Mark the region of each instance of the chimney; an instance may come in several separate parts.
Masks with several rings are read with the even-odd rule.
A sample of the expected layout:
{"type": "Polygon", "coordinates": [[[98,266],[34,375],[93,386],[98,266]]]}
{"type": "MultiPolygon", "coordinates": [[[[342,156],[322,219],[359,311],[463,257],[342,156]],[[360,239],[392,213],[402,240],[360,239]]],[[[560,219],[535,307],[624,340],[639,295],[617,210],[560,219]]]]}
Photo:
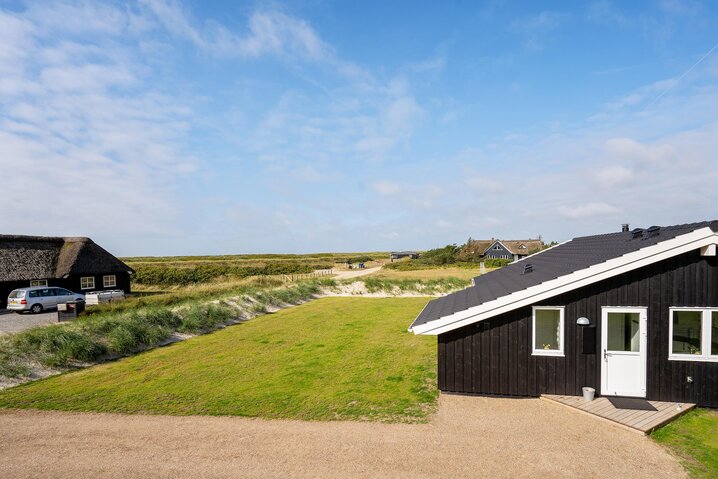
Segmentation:
{"type": "Polygon", "coordinates": [[[629,224],[625,223],[627,224],[622,224],[622,228],[621,231],[624,232],[628,232],[629,230],[629,224]]]}

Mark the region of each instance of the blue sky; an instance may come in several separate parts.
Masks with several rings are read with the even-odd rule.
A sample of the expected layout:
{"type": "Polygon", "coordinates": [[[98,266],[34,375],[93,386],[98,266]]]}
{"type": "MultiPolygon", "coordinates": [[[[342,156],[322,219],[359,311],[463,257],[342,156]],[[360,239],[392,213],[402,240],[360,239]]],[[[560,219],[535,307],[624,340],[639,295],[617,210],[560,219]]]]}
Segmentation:
{"type": "Polygon", "coordinates": [[[6,233],[90,236],[118,255],[150,255],[422,249],[478,237],[566,239],[576,236],[617,230],[624,221],[640,227],[717,218],[718,192],[718,3],[683,0],[640,2],[327,2],[219,2],[143,0],[136,2],[0,2],[0,163],[3,173],[0,218],[6,233]]]}

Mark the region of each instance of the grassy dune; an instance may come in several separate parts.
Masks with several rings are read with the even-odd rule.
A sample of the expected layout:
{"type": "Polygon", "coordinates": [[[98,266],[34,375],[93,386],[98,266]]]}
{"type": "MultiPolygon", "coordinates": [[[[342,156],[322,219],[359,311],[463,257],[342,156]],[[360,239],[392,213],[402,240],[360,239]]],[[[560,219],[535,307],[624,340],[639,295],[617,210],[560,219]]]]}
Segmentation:
{"type": "Polygon", "coordinates": [[[651,437],[661,444],[667,447],[678,456],[692,477],[705,479],[718,477],[718,411],[707,409],[696,409],[675,421],[653,433],[651,437]]]}
{"type": "Polygon", "coordinates": [[[437,395],[435,370],[436,356],[435,338],[409,334],[406,328],[427,302],[426,298],[326,298],[254,319],[246,323],[117,361],[27,384],[0,392],[0,407],[182,415],[227,415],[314,420],[348,419],[399,422],[423,422],[435,408],[437,395]]]}

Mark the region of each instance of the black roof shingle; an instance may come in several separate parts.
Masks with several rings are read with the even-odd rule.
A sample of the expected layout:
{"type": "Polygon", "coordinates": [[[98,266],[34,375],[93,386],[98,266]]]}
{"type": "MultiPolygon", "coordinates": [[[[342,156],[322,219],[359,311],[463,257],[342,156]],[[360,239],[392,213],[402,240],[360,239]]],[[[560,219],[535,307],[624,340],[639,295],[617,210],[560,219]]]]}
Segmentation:
{"type": "Polygon", "coordinates": [[[520,261],[512,263],[502,268],[474,278],[474,285],[465,289],[431,301],[427,305],[414,321],[411,327],[425,324],[457,312],[465,310],[508,295],[642,249],[705,227],[710,227],[714,232],[718,232],[718,221],[707,221],[698,223],[662,227],[652,231],[637,229],[631,231],[579,237],[527,257],[520,261]],[[525,267],[529,263],[533,271],[525,273],[525,267]]]}

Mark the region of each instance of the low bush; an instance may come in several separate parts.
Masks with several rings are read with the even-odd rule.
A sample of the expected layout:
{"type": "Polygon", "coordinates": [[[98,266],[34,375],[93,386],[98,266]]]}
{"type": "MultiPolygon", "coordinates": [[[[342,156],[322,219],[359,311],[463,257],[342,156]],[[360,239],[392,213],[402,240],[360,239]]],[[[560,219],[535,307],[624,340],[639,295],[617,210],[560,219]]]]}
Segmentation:
{"type": "Polygon", "coordinates": [[[508,259],[494,258],[490,258],[488,259],[483,260],[485,267],[490,268],[499,268],[508,265],[514,260],[508,259]]]}
{"type": "Polygon", "coordinates": [[[364,255],[360,256],[355,256],[346,258],[345,262],[348,263],[365,263],[373,260],[374,259],[370,256],[364,255]]]}
{"type": "Polygon", "coordinates": [[[182,286],[205,283],[220,279],[239,279],[254,276],[260,276],[290,274],[306,274],[318,269],[328,269],[333,267],[332,263],[271,262],[258,266],[239,266],[230,263],[208,264],[194,264],[187,266],[181,266],[157,264],[134,264],[135,273],[132,278],[135,283],[145,285],[159,285],[163,286],[174,285],[182,286]]]}

